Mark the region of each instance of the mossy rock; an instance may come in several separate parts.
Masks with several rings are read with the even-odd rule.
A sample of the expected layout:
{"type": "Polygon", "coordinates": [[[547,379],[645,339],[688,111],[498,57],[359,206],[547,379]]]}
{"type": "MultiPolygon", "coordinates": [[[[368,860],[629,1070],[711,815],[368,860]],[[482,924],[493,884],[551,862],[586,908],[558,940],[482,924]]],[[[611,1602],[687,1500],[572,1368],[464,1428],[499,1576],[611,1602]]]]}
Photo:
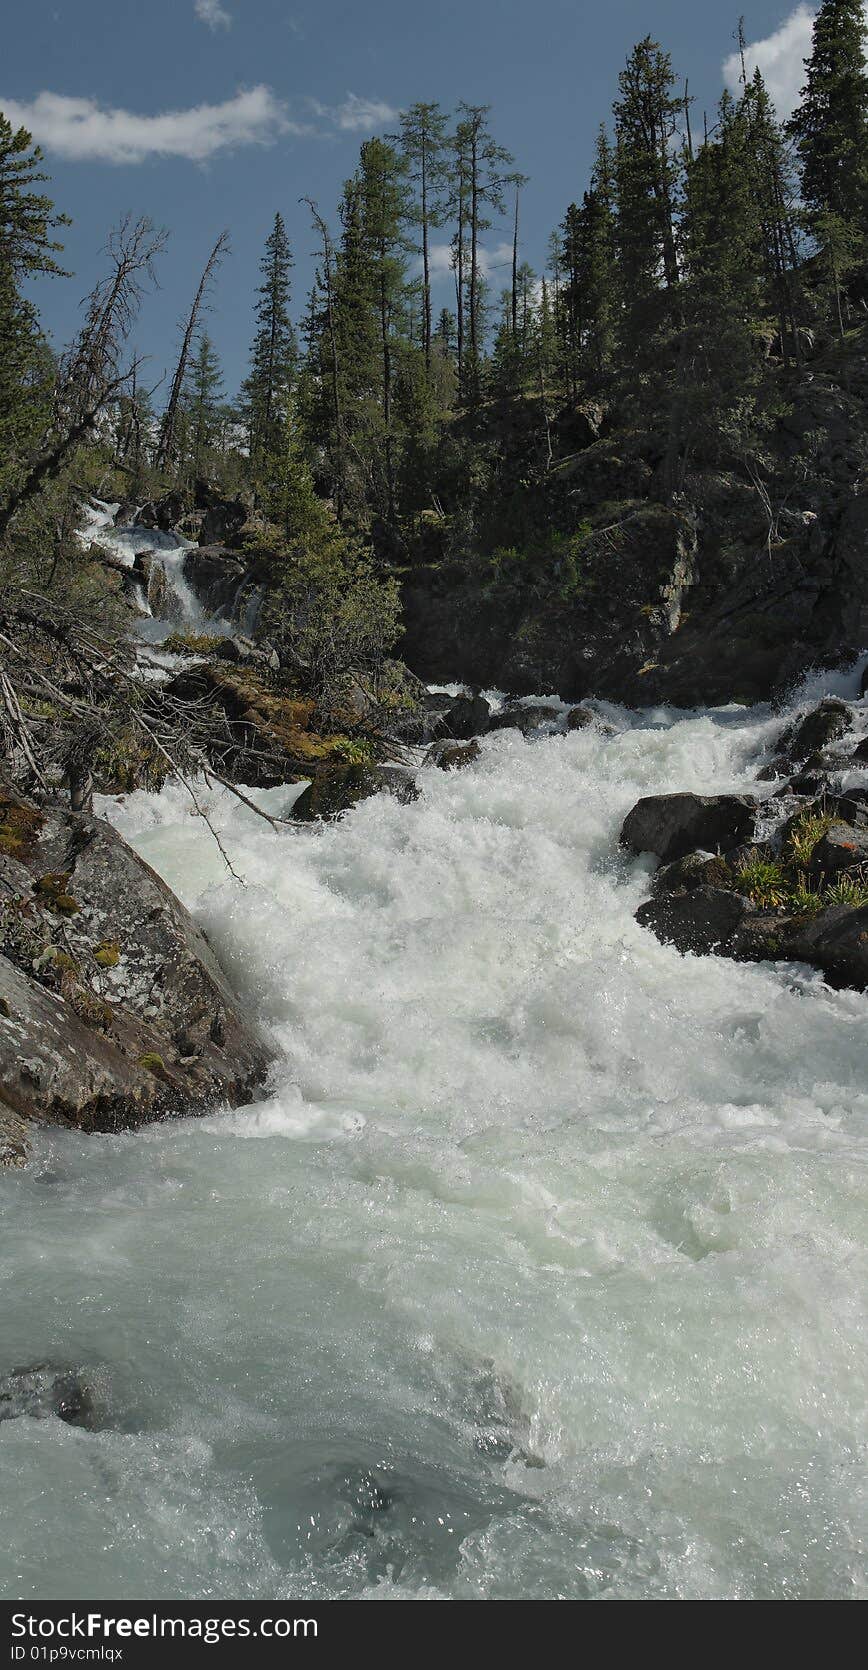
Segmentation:
{"type": "Polygon", "coordinates": [[[0,852],[19,860],[25,859],[34,846],[44,822],[43,814],[37,810],[0,793],[0,852]]]}
{"type": "Polygon", "coordinates": [[[214,655],[224,640],[220,635],[200,634],[192,632],[174,632],[167,637],[162,647],[166,652],[182,655],[214,655]]]}
{"type": "Polygon", "coordinates": [[[94,952],[94,960],[101,968],[112,968],[117,967],[120,960],[120,949],[116,942],[102,941],[94,952]]]}
{"type": "Polygon", "coordinates": [[[351,762],[346,764],[329,765],[320,769],[294,805],[292,818],[302,821],[313,821],[319,819],[332,819],[340,816],[360,801],[378,791],[379,783],[364,762],[351,762]]]}
{"type": "Polygon", "coordinates": [[[80,905],[68,890],[71,877],[70,871],[43,875],[33,883],[33,888],[37,895],[49,910],[62,915],[71,916],[79,913],[80,905]]]}

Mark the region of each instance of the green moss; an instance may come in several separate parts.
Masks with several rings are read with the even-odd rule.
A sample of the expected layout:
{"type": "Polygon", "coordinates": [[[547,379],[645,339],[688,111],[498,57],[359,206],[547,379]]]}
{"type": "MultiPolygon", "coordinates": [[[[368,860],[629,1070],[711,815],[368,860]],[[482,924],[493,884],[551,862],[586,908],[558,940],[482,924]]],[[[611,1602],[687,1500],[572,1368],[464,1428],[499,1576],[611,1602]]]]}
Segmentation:
{"type": "Polygon", "coordinates": [[[104,941],[97,948],[94,953],[94,959],[99,966],[105,968],[113,968],[117,966],[120,960],[120,950],[117,943],[104,941]]]}
{"type": "Polygon", "coordinates": [[[63,872],[43,875],[33,883],[34,890],[50,911],[63,915],[72,916],[79,912],[80,906],[68,889],[72,873],[63,872]]]}
{"type": "Polygon", "coordinates": [[[376,755],[374,745],[368,741],[356,740],[345,737],[337,737],[330,751],[333,757],[349,765],[356,765],[362,767],[369,767],[375,763],[376,755]]]}
{"type": "Polygon", "coordinates": [[[155,1076],[160,1077],[167,1077],[167,1071],[162,1056],[157,1053],[146,1052],[138,1058],[138,1065],[155,1076]]]}
{"type": "Polygon", "coordinates": [[[14,858],[23,859],[33,847],[44,821],[42,813],[7,797],[0,796],[0,851],[14,858]]]}
{"type": "Polygon", "coordinates": [[[223,640],[219,635],[199,634],[191,632],[176,632],[169,635],[162,646],[167,652],[182,655],[207,655],[215,653],[223,640]]]}

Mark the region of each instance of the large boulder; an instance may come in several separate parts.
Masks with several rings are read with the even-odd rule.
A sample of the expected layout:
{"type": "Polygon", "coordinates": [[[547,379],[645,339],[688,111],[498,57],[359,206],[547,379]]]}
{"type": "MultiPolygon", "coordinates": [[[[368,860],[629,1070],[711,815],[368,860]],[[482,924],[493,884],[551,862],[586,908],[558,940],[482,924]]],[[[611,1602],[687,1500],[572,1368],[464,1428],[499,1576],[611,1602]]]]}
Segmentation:
{"type": "Polygon", "coordinates": [[[625,820],[620,837],[621,844],[636,854],[652,852],[665,864],[700,848],[713,852],[730,850],[753,833],[756,803],[751,797],[739,795],[703,796],[687,793],[646,797],[637,802],[625,820]]]}
{"type": "Polygon", "coordinates": [[[860,989],[868,988],[868,906],[854,909],[847,905],[839,905],[823,912],[812,921],[799,925],[789,939],[787,955],[810,963],[821,970],[831,984],[860,989]]]}
{"type": "Polygon", "coordinates": [[[807,715],[783,741],[790,759],[798,764],[818,753],[843,736],[852,722],[852,713],[846,703],[830,697],[807,715]]]}
{"type": "Polygon", "coordinates": [[[243,499],[221,499],[215,497],[205,510],[199,533],[199,542],[200,546],[231,545],[248,522],[250,515],[250,508],[243,499]]]}
{"type": "Polygon", "coordinates": [[[183,571],[185,579],[208,614],[229,617],[248,572],[247,564],[238,556],[220,545],[192,547],[184,556],[183,571]]]}
{"type": "Polygon", "coordinates": [[[697,954],[730,953],[734,950],[738,931],[755,909],[747,899],[732,891],[701,885],[683,893],[663,894],[642,904],[636,915],[637,922],[651,930],[661,942],[673,944],[679,951],[697,954]]]}
{"type": "Polygon", "coordinates": [[[557,723],[560,717],[560,709],[549,704],[515,703],[505,707],[491,718],[489,728],[493,730],[514,728],[527,735],[539,730],[542,725],[557,723]]]}
{"type": "Polygon", "coordinates": [[[183,517],[188,507],[186,495],[179,489],[172,489],[157,500],[149,501],[140,508],[134,521],[141,526],[166,532],[174,530],[183,517]]]}
{"type": "Polygon", "coordinates": [[[38,809],[9,789],[0,789],[0,1143],[12,1164],[23,1158],[27,1122],[59,1124],[95,1132],[134,1127],[166,1115],[199,1111],[218,1102],[242,1103],[264,1077],[270,1056],[266,1045],[230,988],[204,935],[165,884],[110,826],[94,816],[51,804],[38,809]]]}
{"type": "Polygon", "coordinates": [[[432,732],[434,740],[447,739],[467,741],[489,730],[491,711],[489,704],[480,694],[458,696],[437,721],[432,732]]]}

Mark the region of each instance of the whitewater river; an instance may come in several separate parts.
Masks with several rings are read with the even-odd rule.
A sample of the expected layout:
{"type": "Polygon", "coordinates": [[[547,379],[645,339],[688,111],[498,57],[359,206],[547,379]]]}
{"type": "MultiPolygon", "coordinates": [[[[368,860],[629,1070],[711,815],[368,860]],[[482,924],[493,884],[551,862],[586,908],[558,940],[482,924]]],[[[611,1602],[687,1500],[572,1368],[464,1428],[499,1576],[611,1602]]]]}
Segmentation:
{"type": "MultiPolygon", "coordinates": [[[[110,817],[195,911],[280,1053],[267,1096],[255,1106],[109,1139],[54,1132],[39,1137],[30,1169],[2,1177],[3,1368],[44,1361],[85,1366],[99,1380],[109,1425],[98,1433],[27,1418],[0,1425],[0,1486],[5,1504],[0,1593],[24,1597],[848,1597],[866,1594],[866,1114],[868,1106],[868,996],[829,990],[806,968],[683,958],[634,924],[649,868],[617,854],[619,822],[643,792],[745,788],[783,722],[766,711],[633,715],[606,708],[617,734],[491,735],[471,770],[422,772],[416,805],[379,795],[335,825],[274,831],[236,803],[214,797],[211,810],[246,886],[227,880],[217,847],[178,789],[107,805],[110,817]]],[[[294,790],[262,795],[272,812],[288,809],[294,790]]],[[[831,688],[853,695],[855,680],[829,680],[800,698],[831,688]]]]}

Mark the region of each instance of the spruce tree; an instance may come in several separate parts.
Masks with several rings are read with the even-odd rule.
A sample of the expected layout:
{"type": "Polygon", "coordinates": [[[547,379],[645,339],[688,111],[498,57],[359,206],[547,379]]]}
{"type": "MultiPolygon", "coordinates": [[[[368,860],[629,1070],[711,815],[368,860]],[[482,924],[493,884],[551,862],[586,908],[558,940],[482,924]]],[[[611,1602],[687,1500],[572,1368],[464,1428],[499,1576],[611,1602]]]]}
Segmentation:
{"type": "Polygon", "coordinates": [[[681,178],[681,164],[675,140],[684,102],[674,94],[675,80],[670,57],[648,36],[634,50],[619,78],[620,95],[614,106],[616,141],[615,172],[617,195],[616,239],[620,286],[624,299],[623,344],[628,359],[648,348],[650,341],[666,312],[666,293],[673,293],[679,281],[676,220],[681,178]]]}
{"type": "Polygon", "coordinates": [[[249,374],[242,388],[242,406],[248,431],[248,444],[254,470],[259,473],[268,468],[267,461],[279,452],[285,428],[287,406],[296,369],[297,343],[289,312],[291,271],[294,263],[282,215],[277,212],[260,265],[261,280],[255,312],[256,330],[251,351],[249,374]]]}
{"type": "Polygon", "coordinates": [[[868,67],[866,63],[866,24],[862,0],[823,0],[814,22],[811,56],[806,60],[806,80],[800,103],[788,125],[800,156],[802,197],[806,205],[817,214],[834,215],[849,223],[863,215],[868,177],[868,67]]]}
{"type": "Polygon", "coordinates": [[[223,395],[223,379],[219,360],[210,337],[201,331],[188,367],[183,390],[182,403],[187,442],[186,456],[194,477],[207,473],[211,456],[218,443],[224,416],[223,395]]]}
{"type": "Polygon", "coordinates": [[[0,112],[0,497],[6,484],[14,481],[25,459],[45,429],[50,412],[54,365],[40,328],[35,310],[22,291],[22,282],[33,275],[63,273],[55,258],[63,248],[53,233],[69,223],[66,217],[56,214],[51,200],[38,189],[47,177],[41,169],[42,154],[24,128],[15,130],[0,112]]]}
{"type": "Polygon", "coordinates": [[[400,145],[410,179],[416,187],[416,198],[411,217],[420,230],[422,267],[422,343],[426,366],[430,369],[433,334],[431,288],[430,236],[432,230],[442,223],[447,118],[436,103],[417,103],[401,115],[400,145]]]}
{"type": "Polygon", "coordinates": [[[684,278],[677,373],[670,405],[668,455],[670,485],[679,486],[692,457],[716,464],[743,456],[752,443],[754,430],[754,402],[763,364],[761,347],[764,307],[764,246],[760,196],[757,190],[749,113],[743,101],[737,105],[727,91],[721,99],[715,132],[689,161],[682,231],[684,278]]]}
{"type": "Polygon", "coordinates": [[[757,69],[751,82],[745,87],[742,104],[749,131],[749,162],[753,189],[762,227],[764,271],[769,292],[777,314],[781,353],[785,362],[802,363],[801,330],[804,314],[800,269],[796,207],[797,196],[786,138],[778,120],[761,72],[757,69]]]}

